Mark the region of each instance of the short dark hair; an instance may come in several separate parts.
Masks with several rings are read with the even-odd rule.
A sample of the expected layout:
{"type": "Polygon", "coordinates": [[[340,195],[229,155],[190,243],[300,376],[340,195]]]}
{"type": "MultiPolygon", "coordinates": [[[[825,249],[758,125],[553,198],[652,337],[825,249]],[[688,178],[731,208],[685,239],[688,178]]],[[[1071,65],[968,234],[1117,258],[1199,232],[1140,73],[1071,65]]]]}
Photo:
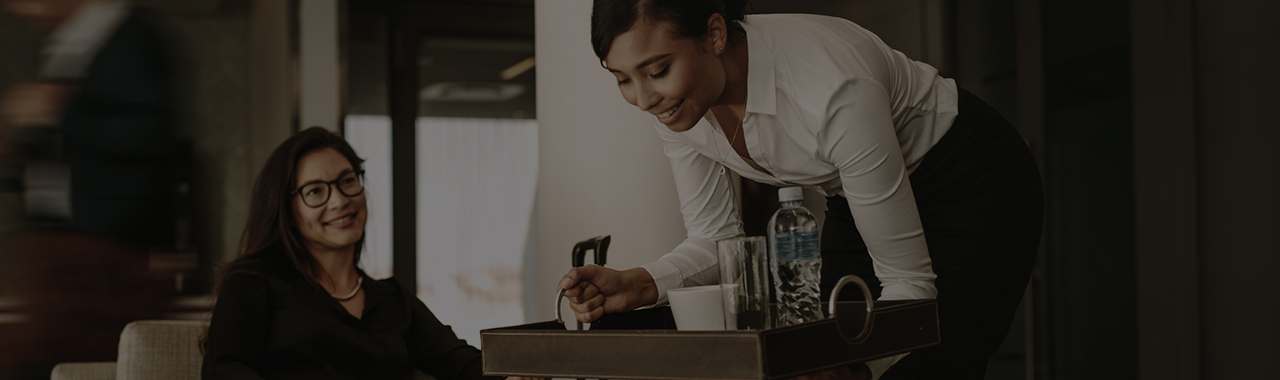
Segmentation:
{"type": "Polygon", "coordinates": [[[705,36],[707,32],[706,23],[711,14],[719,13],[732,28],[732,21],[740,21],[744,19],[748,0],[594,0],[591,18],[591,40],[595,53],[602,62],[607,55],[614,39],[619,35],[629,30],[638,22],[642,20],[666,24],[673,35],[686,38],[697,38],[705,36]]]}

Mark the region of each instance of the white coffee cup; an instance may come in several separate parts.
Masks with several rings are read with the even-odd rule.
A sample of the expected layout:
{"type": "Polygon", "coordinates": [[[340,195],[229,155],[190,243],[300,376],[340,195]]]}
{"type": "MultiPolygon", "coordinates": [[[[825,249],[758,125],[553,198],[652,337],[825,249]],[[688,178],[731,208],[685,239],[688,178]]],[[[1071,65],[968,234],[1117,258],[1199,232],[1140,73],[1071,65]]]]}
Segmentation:
{"type": "Polygon", "coordinates": [[[726,322],[726,317],[723,306],[723,294],[720,285],[708,285],[674,289],[668,290],[668,297],[676,324],[677,330],[686,331],[725,330],[726,322]]]}

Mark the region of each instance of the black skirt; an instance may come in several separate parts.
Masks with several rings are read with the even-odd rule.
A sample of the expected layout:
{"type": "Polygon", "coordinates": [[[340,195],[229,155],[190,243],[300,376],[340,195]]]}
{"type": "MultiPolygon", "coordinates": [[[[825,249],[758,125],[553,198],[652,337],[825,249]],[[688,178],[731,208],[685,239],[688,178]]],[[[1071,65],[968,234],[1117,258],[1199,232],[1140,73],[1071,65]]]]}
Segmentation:
{"type": "MultiPolygon", "coordinates": [[[[883,379],[983,379],[987,362],[1004,339],[1026,288],[1040,241],[1043,212],[1043,193],[1040,175],[1033,157],[1026,144],[1011,124],[996,111],[968,91],[959,88],[959,113],[948,132],[926,155],[909,178],[911,183],[937,280],[941,341],[941,346],[913,352],[885,373],[883,379]]],[[[846,200],[840,196],[828,197],[826,216],[821,238],[823,299],[827,298],[835,282],[844,274],[855,274],[865,279],[877,298],[882,288],[875,276],[866,246],[855,225],[846,200]]],[[[844,291],[841,298],[858,299],[862,296],[855,291],[844,291]]]]}

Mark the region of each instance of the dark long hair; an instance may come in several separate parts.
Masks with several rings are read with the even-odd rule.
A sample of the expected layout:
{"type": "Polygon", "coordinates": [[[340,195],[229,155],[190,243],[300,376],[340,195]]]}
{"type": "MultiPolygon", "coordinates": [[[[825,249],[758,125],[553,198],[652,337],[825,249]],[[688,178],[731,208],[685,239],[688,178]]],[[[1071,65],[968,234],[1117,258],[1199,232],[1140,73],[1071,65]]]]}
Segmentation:
{"type": "Polygon", "coordinates": [[[707,32],[707,21],[713,14],[720,13],[729,27],[733,27],[732,21],[740,21],[744,19],[748,0],[594,0],[591,18],[591,39],[594,51],[600,60],[604,60],[614,39],[632,28],[636,22],[643,20],[667,25],[670,33],[677,37],[698,38],[705,36],[707,32]]]}
{"type": "MultiPolygon", "coordinates": [[[[305,248],[302,235],[294,221],[292,194],[297,176],[297,164],[303,156],[327,148],[334,149],[345,157],[356,172],[361,172],[363,161],[344,138],[320,127],[312,127],[296,134],[285,141],[273,151],[256,180],[252,191],[248,220],[242,235],[239,255],[225,266],[219,278],[215,293],[219,292],[222,281],[230,274],[242,271],[250,271],[272,263],[288,263],[312,285],[319,289],[318,281],[323,270],[315,259],[305,248]]],[[[354,249],[354,263],[359,263],[365,239],[363,234],[354,249]]]]}
{"type": "MultiPolygon", "coordinates": [[[[297,164],[304,155],[331,147],[347,158],[355,172],[361,172],[363,161],[345,139],[321,127],[311,127],[292,136],[274,150],[256,179],[251,196],[248,220],[243,231],[238,255],[222,269],[215,286],[214,295],[220,295],[222,284],[228,276],[234,273],[259,273],[264,268],[286,263],[306,280],[316,292],[320,292],[319,276],[323,269],[305,248],[301,234],[294,220],[292,196],[297,175],[297,164]]],[[[353,263],[359,263],[365,239],[363,234],[355,245],[353,263]]],[[[208,338],[208,326],[198,339],[198,346],[203,354],[208,338]]]]}

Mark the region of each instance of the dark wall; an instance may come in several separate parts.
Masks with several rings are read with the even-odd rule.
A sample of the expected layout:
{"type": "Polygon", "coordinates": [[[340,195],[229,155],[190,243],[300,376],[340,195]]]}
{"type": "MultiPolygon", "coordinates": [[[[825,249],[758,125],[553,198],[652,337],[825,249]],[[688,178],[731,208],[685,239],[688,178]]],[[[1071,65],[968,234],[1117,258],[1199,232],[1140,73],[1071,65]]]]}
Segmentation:
{"type": "Polygon", "coordinates": [[[955,73],[954,78],[958,85],[977,95],[997,110],[1007,119],[1015,123],[1019,120],[1017,92],[1016,6],[1016,0],[970,0],[954,2],[954,25],[953,40],[956,46],[954,50],[955,73]]]}
{"type": "MultiPolygon", "coordinates": [[[[1022,131],[1032,126],[1019,125],[1019,111],[1016,37],[1017,33],[1016,0],[965,0],[950,2],[954,19],[951,23],[950,41],[955,45],[952,50],[954,79],[959,86],[975,94],[996,109],[1022,131]]],[[[1026,379],[1028,354],[1027,347],[1027,305],[1031,298],[1024,298],[1003,343],[988,363],[986,380],[1026,379]]],[[[1033,150],[1041,149],[1041,144],[1031,144],[1033,150]]],[[[1023,139],[1031,139],[1024,132],[1023,139]]]]}
{"type": "Polygon", "coordinates": [[[1280,303],[1276,303],[1276,272],[1280,265],[1280,151],[1280,121],[1276,118],[1280,102],[1280,74],[1276,65],[1280,60],[1280,26],[1275,17],[1280,14],[1280,2],[1251,0],[1195,1],[1196,85],[1200,235],[1203,379],[1274,378],[1274,365],[1280,333],[1280,303]]]}
{"type": "Polygon", "coordinates": [[[1052,379],[1131,379],[1135,377],[1136,344],[1135,325],[1133,166],[1130,74],[1129,1],[1090,0],[1069,2],[1043,1],[1044,86],[1048,197],[1049,350],[1049,371],[1052,379]]]}

